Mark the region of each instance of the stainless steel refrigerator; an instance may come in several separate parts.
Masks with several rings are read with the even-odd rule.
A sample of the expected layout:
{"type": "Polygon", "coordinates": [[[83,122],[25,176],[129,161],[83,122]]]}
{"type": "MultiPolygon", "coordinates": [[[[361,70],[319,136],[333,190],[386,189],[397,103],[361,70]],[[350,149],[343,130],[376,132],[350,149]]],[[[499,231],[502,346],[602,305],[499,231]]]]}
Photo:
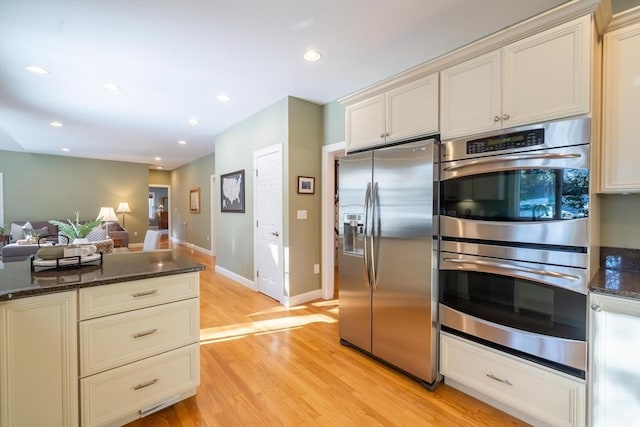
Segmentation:
{"type": "Polygon", "coordinates": [[[437,347],[437,240],[434,199],[437,194],[438,167],[434,167],[437,145],[433,138],[420,141],[348,155],[339,160],[339,331],[341,343],[355,347],[415,377],[431,390],[438,382],[436,357],[437,347]]]}

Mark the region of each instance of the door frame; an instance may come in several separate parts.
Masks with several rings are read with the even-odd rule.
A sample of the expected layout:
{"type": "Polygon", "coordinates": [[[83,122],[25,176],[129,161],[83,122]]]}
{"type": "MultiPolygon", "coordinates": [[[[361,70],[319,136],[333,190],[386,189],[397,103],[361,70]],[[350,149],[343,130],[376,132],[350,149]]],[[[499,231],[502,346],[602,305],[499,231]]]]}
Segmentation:
{"type": "Polygon", "coordinates": [[[172,225],[171,221],[172,217],[171,211],[173,207],[173,203],[171,191],[171,185],[159,184],[149,184],[147,189],[156,188],[167,188],[167,196],[169,204],[169,208],[167,210],[167,224],[168,222],[167,236],[169,240],[172,240],[172,225]]]}
{"type": "Polygon", "coordinates": [[[210,226],[210,246],[211,256],[216,256],[216,244],[215,221],[215,215],[217,211],[218,207],[218,200],[217,178],[216,174],[211,174],[210,177],[211,209],[210,226]]]}
{"type": "Polygon", "coordinates": [[[259,285],[257,274],[258,268],[258,252],[259,238],[256,225],[258,216],[258,183],[256,178],[258,162],[258,158],[267,154],[276,153],[280,154],[281,168],[281,186],[280,190],[282,194],[282,201],[280,222],[282,231],[281,250],[280,282],[282,285],[280,302],[281,304],[289,297],[285,296],[284,266],[285,262],[284,257],[284,244],[285,240],[284,217],[284,175],[283,170],[284,168],[282,156],[282,144],[275,144],[265,148],[253,151],[253,167],[252,171],[253,183],[253,214],[252,223],[254,244],[253,263],[253,289],[258,291],[259,285]]]}
{"type": "Polygon", "coordinates": [[[322,285],[322,298],[325,300],[333,299],[334,289],[335,247],[334,231],[335,227],[335,196],[334,192],[336,180],[335,171],[335,160],[345,155],[345,141],[328,145],[322,146],[322,160],[321,221],[321,255],[322,275],[321,279],[322,285]]]}

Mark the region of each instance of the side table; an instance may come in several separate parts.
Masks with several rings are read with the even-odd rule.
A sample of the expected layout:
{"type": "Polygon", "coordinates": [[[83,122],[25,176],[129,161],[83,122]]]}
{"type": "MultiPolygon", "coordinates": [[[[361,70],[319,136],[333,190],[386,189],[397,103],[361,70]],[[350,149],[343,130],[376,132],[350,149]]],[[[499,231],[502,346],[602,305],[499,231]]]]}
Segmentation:
{"type": "Polygon", "coordinates": [[[10,236],[8,235],[0,235],[0,243],[4,246],[8,244],[10,240],[10,236]]]}
{"type": "Polygon", "coordinates": [[[122,243],[123,239],[121,237],[117,237],[111,236],[110,238],[113,240],[114,244],[114,248],[117,248],[122,247],[122,243]]]}

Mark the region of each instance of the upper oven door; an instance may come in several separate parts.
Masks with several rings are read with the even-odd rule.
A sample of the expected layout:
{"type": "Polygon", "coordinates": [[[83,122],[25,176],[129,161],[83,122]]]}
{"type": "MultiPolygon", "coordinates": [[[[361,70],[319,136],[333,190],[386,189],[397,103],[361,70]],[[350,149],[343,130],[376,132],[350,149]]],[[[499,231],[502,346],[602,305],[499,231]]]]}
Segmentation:
{"type": "Polygon", "coordinates": [[[589,144],[569,147],[482,157],[473,159],[445,162],[441,163],[441,201],[442,235],[450,237],[577,246],[587,246],[587,218],[589,214],[589,144]]]}

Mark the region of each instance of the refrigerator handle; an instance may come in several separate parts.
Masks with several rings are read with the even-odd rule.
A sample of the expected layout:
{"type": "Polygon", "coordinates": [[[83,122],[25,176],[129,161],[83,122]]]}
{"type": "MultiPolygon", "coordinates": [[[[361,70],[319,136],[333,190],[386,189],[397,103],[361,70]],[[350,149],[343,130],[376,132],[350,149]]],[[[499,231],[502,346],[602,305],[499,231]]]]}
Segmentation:
{"type": "Polygon", "coordinates": [[[373,191],[371,197],[372,227],[371,225],[370,254],[371,285],[374,289],[378,287],[377,270],[378,239],[376,239],[376,228],[380,230],[379,220],[380,221],[379,215],[376,215],[378,192],[378,183],[374,182],[373,191]]]}
{"type": "Polygon", "coordinates": [[[369,214],[371,198],[371,183],[367,183],[364,206],[364,219],[363,242],[363,259],[366,278],[365,276],[365,284],[368,289],[371,285],[371,275],[369,265],[368,244],[369,222],[369,214]]]}

